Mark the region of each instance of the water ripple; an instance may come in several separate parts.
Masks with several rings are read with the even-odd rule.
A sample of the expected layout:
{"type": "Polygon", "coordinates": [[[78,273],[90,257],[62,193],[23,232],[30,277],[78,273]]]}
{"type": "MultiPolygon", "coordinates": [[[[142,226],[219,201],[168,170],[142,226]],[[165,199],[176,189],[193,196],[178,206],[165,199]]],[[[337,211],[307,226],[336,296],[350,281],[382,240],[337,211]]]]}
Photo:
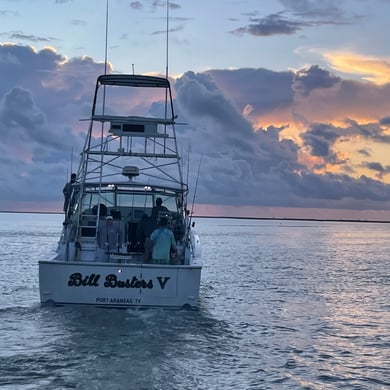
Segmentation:
{"type": "Polygon", "coordinates": [[[198,220],[197,226],[203,242],[204,268],[202,278],[200,307],[198,311],[146,310],[113,310],[78,307],[40,308],[36,259],[49,257],[55,248],[61,216],[40,216],[36,222],[30,214],[26,219],[19,216],[0,228],[0,346],[0,388],[21,390],[40,389],[139,389],[143,390],[166,389],[251,389],[384,389],[390,387],[390,331],[389,281],[390,225],[275,221],[198,220]]]}

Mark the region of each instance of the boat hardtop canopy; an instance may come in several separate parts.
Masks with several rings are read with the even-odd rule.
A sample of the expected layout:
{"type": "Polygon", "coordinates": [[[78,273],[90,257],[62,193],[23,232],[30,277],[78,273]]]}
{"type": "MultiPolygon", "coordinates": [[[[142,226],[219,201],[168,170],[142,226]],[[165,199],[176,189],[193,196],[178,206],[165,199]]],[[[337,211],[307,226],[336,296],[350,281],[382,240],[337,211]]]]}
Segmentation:
{"type": "Polygon", "coordinates": [[[109,75],[100,75],[97,79],[93,102],[92,115],[91,119],[102,122],[142,123],[151,123],[167,125],[172,125],[175,119],[174,112],[171,89],[170,83],[168,79],[162,77],[143,75],[117,74],[111,74],[109,75]],[[170,105],[170,112],[171,118],[167,117],[163,118],[140,117],[134,116],[111,116],[103,114],[101,115],[95,115],[98,93],[101,86],[116,87],[154,88],[161,89],[165,89],[168,93],[170,105]]]}
{"type": "Polygon", "coordinates": [[[161,77],[142,75],[118,74],[112,74],[108,75],[102,75],[98,77],[97,82],[97,86],[102,85],[124,86],[135,87],[146,87],[157,88],[170,88],[170,84],[168,79],[161,77]]]}

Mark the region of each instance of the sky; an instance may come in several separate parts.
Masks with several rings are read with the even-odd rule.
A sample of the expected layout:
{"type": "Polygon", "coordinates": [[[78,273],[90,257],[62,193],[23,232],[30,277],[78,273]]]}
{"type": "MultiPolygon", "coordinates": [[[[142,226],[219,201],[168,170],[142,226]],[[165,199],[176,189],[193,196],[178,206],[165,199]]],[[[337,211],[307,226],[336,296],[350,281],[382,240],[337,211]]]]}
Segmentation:
{"type": "Polygon", "coordinates": [[[0,194],[0,211],[62,211],[62,189],[70,173],[77,165],[87,126],[79,119],[89,117],[96,77],[104,72],[104,60],[109,60],[108,71],[114,73],[165,74],[167,65],[179,121],[189,123],[177,129],[182,148],[190,151],[191,170],[189,180],[192,197],[200,163],[200,174],[194,202],[195,215],[249,217],[390,220],[390,49],[387,32],[390,13],[390,0],[178,0],[169,2],[168,45],[167,51],[167,1],[108,0],[107,51],[106,48],[106,0],[0,0],[0,164],[2,183],[0,194]]]}

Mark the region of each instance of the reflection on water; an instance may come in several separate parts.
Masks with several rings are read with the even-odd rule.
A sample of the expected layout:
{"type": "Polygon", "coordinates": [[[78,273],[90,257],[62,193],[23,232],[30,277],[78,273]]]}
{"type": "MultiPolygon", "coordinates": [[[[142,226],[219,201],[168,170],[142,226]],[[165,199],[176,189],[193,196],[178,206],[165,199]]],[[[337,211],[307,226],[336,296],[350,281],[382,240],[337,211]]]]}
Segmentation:
{"type": "Polygon", "coordinates": [[[43,257],[54,248],[58,237],[58,225],[53,216],[47,216],[46,225],[41,220],[34,229],[33,219],[27,223],[32,251],[24,247],[25,236],[18,236],[17,222],[12,229],[0,226],[1,261],[0,286],[3,293],[0,297],[0,386],[19,389],[61,389],[65,388],[126,389],[294,389],[385,388],[389,378],[389,269],[389,225],[383,224],[199,219],[197,225],[203,244],[204,267],[201,288],[201,305],[198,311],[96,309],[80,307],[41,308],[38,303],[37,257],[43,257]]]}
{"type": "Polygon", "coordinates": [[[235,329],[244,328],[246,333],[252,332],[248,346],[256,346],[262,353],[262,367],[274,384],[280,380],[284,387],[305,386],[320,388],[319,383],[337,384],[350,380],[352,384],[369,382],[374,386],[385,385],[384,365],[389,368],[387,351],[390,344],[389,327],[390,320],[387,300],[389,295],[389,264],[386,259],[389,248],[389,225],[335,223],[246,221],[240,225],[235,219],[219,223],[219,230],[214,226],[202,236],[206,252],[217,242],[219,247],[219,254],[205,253],[206,259],[216,257],[218,264],[212,264],[213,270],[207,274],[214,278],[218,289],[216,296],[225,297],[226,301],[219,300],[220,315],[235,329]],[[225,273],[225,264],[233,272],[219,284],[218,275],[225,273]],[[228,237],[222,246],[220,230],[228,237]],[[340,362],[345,362],[349,367],[342,366],[340,362]],[[243,322],[240,318],[252,320],[243,322]]]}

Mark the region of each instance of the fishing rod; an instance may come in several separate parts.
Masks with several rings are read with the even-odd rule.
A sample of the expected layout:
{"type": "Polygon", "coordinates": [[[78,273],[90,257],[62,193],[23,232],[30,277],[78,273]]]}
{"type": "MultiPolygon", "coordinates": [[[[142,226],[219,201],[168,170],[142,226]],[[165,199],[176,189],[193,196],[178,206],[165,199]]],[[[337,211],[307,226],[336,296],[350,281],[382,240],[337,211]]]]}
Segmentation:
{"type": "Polygon", "coordinates": [[[71,165],[70,170],[72,174],[73,171],[73,146],[71,146],[71,165]]]}
{"type": "MultiPolygon", "coordinates": [[[[166,3],[166,56],[165,73],[165,77],[168,81],[168,65],[169,61],[168,57],[169,53],[169,0],[167,0],[166,3]]],[[[169,89],[165,88],[165,103],[164,114],[164,118],[167,119],[168,103],[168,90],[169,89]]],[[[166,134],[167,128],[166,124],[164,124],[164,134],[166,134]]],[[[164,154],[165,152],[166,144],[166,140],[164,137],[164,154]]]]}
{"type": "Polygon", "coordinates": [[[201,165],[203,157],[203,152],[202,154],[199,163],[197,176],[195,186],[194,193],[191,210],[190,214],[189,227],[191,226],[192,217],[193,213],[194,206],[196,194],[197,192],[198,183],[200,174],[201,165]]]}
{"type": "MultiPolygon", "coordinates": [[[[103,152],[104,144],[103,140],[104,132],[104,121],[101,124],[101,143],[100,147],[101,151],[101,156],[100,161],[101,165],[99,177],[98,206],[97,215],[100,215],[100,208],[102,192],[103,167],[104,158],[103,157],[103,152]]],[[[104,71],[104,75],[107,75],[108,59],[108,39],[109,11],[109,7],[108,0],[106,0],[106,4],[105,27],[105,48],[104,71]]],[[[105,112],[106,90],[106,85],[103,86],[102,109],[102,115],[104,116],[105,112]]],[[[98,226],[98,218],[96,224],[96,229],[98,226]]]]}
{"type": "Polygon", "coordinates": [[[191,145],[189,142],[188,149],[187,160],[187,164],[186,183],[190,182],[189,181],[189,175],[190,159],[190,149],[191,145]]]}

